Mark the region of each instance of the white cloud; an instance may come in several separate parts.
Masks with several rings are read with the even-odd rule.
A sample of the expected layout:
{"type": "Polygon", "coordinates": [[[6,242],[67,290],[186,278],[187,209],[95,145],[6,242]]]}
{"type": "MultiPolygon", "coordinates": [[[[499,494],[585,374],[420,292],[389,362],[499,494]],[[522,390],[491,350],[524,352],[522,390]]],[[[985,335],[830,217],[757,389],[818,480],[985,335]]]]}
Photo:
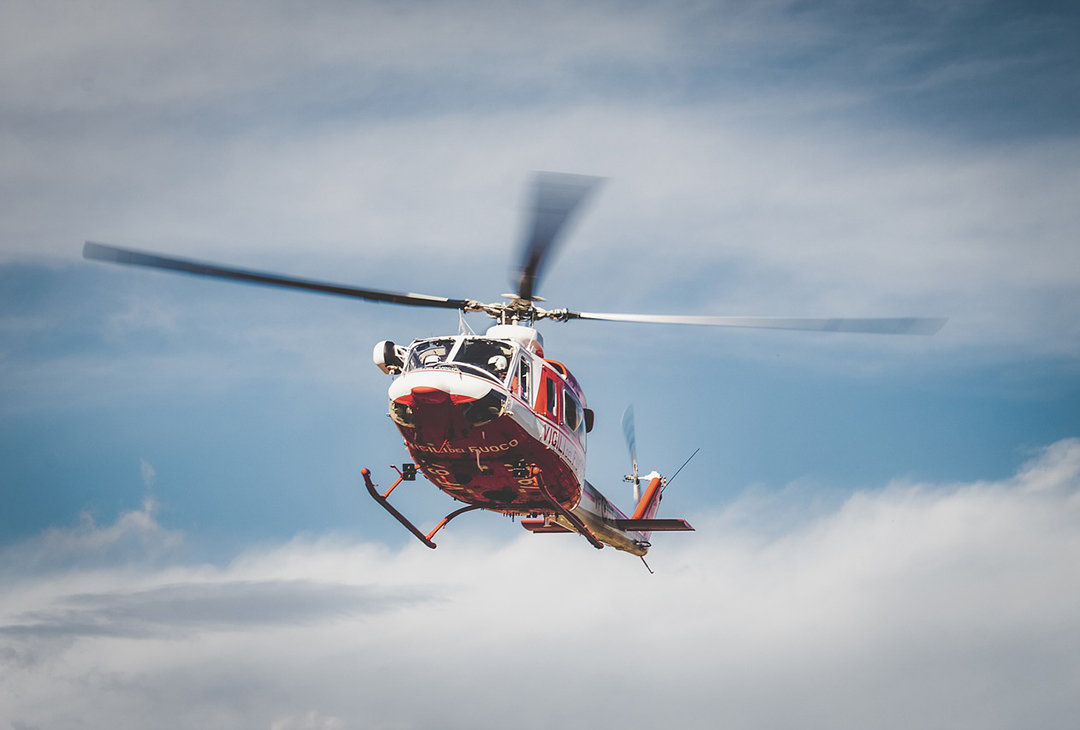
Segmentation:
{"type": "MultiPolygon", "coordinates": [[[[875,92],[841,73],[826,48],[888,41],[876,60],[895,73],[949,44],[948,33],[982,13],[982,3],[924,13],[937,24],[928,37],[876,27],[881,18],[852,12],[854,27],[837,23],[845,15],[830,6],[795,13],[786,2],[755,5],[685,3],[663,9],[614,3],[523,4],[508,12],[498,4],[332,4],[327,12],[297,12],[276,4],[231,3],[194,13],[185,5],[114,2],[109,13],[96,6],[9,3],[4,12],[0,95],[12,121],[0,133],[5,156],[0,242],[4,258],[43,254],[74,259],[86,237],[259,267],[270,256],[290,259],[314,277],[337,271],[363,285],[407,288],[429,282],[438,294],[494,299],[503,289],[516,241],[524,180],[531,169],[565,169],[613,177],[557,269],[565,293],[590,292],[597,277],[624,282],[647,280],[637,296],[628,285],[557,303],[597,311],[604,305],[720,313],[825,316],[948,315],[954,320],[938,339],[947,346],[991,345],[1075,355],[1078,337],[1077,166],[1075,139],[1062,137],[995,146],[958,141],[858,111],[875,92]],[[795,60],[820,69],[823,82],[810,88],[758,81],[795,60]],[[401,281],[367,281],[365,273],[392,263],[401,281]]],[[[176,311],[146,301],[113,318],[112,327],[171,327],[176,311]]],[[[926,77],[953,69],[955,59],[939,52],[926,77]]],[[[895,19],[907,30],[910,7],[895,19]]]]}
{"type": "MultiPolygon", "coordinates": [[[[477,542],[464,527],[449,531],[436,552],[414,544],[399,551],[331,536],[251,549],[224,567],[174,564],[156,569],[129,562],[92,572],[25,575],[18,591],[0,596],[0,654],[6,678],[0,689],[0,714],[31,727],[115,726],[152,716],[157,727],[260,727],[300,728],[568,726],[577,727],[628,723],[688,727],[1071,727],[1079,708],[1080,592],[1074,570],[1080,556],[1080,440],[1051,445],[1007,480],[951,485],[897,484],[857,493],[836,508],[818,506],[793,524],[786,496],[748,499],[718,513],[691,515],[698,533],[661,537],[653,553],[654,577],[632,558],[608,550],[595,552],[579,539],[524,535],[509,543],[477,542]]],[[[87,534],[81,543],[92,551],[98,543],[87,534]]]]}

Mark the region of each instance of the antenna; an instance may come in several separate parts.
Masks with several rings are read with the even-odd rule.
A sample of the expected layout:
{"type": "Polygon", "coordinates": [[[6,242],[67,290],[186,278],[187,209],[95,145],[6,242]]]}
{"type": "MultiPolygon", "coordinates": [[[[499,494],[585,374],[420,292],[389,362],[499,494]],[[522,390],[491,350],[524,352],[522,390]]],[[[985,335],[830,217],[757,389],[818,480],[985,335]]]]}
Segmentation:
{"type": "Polygon", "coordinates": [[[475,332],[465,319],[465,310],[459,310],[459,335],[475,335],[475,332]]]}
{"type": "Polygon", "coordinates": [[[690,455],[676,471],[671,477],[666,480],[665,487],[671,483],[674,479],[682,470],[696,455],[700,450],[700,446],[690,455]]]}

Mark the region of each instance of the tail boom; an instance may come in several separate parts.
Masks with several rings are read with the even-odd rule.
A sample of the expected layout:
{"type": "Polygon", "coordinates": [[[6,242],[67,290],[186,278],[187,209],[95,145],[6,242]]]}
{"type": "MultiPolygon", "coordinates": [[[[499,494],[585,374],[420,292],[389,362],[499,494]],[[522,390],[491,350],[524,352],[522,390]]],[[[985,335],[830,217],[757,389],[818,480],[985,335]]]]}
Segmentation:
{"type": "MultiPolygon", "coordinates": [[[[650,546],[649,537],[653,531],[694,531],[693,527],[684,519],[672,518],[664,519],[654,517],[658,510],[663,484],[663,477],[654,473],[632,516],[627,516],[590,484],[585,482],[580,503],[571,512],[595,538],[607,545],[640,557],[646,555],[650,546]]],[[[551,515],[544,518],[524,519],[521,523],[524,528],[532,532],[544,534],[582,532],[562,515],[551,515]]]]}

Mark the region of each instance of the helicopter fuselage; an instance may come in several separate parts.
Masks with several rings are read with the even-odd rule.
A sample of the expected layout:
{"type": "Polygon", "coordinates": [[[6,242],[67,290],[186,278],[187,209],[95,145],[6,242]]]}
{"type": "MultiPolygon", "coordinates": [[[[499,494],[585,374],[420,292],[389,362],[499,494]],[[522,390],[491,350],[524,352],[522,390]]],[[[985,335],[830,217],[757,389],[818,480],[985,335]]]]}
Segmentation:
{"type": "Polygon", "coordinates": [[[401,360],[401,373],[389,387],[390,417],[396,422],[413,461],[428,480],[455,499],[476,508],[527,518],[522,525],[534,532],[580,532],[597,541],[640,556],[648,549],[648,534],[636,529],[618,529],[614,523],[630,519],[584,479],[586,436],[593,422],[579,383],[560,362],[543,358],[543,347],[534,329],[513,325],[501,325],[490,329],[487,336],[461,335],[419,340],[411,344],[401,360]]]}
{"type": "Polygon", "coordinates": [[[508,514],[529,515],[550,511],[550,497],[569,510],[581,502],[584,479],[587,422],[584,395],[579,384],[562,364],[542,358],[542,345],[529,347],[512,338],[458,336],[419,340],[410,346],[403,370],[389,388],[390,412],[416,465],[431,482],[459,501],[508,514]]]}

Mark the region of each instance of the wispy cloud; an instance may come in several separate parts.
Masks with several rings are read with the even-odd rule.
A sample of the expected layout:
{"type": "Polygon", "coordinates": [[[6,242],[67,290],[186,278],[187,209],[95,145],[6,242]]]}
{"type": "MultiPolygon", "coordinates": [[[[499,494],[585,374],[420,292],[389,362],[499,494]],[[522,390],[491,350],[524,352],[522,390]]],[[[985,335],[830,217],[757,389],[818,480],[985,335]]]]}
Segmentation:
{"type": "Polygon", "coordinates": [[[1080,557],[1080,442],[1070,439],[1039,453],[1014,476],[1000,481],[939,485],[900,483],[856,494],[836,507],[819,507],[793,523],[783,496],[745,501],[721,512],[692,515],[699,532],[656,542],[653,577],[621,553],[592,551],[579,540],[525,536],[508,544],[478,542],[456,532],[435,553],[414,545],[399,551],[329,537],[249,550],[226,566],[118,567],[97,572],[91,583],[76,573],[42,576],[0,599],[1,653],[8,677],[0,691],[1,713],[29,725],[115,724],[125,717],[156,716],[162,727],[260,725],[287,727],[445,726],[498,728],[533,704],[533,692],[559,698],[530,710],[538,727],[556,719],[575,728],[607,723],[676,721],[686,727],[742,726],[925,727],[952,725],[1070,727],[1077,712],[1080,596],[1073,569],[1080,557]],[[790,525],[779,533],[770,527],[778,516],[790,525]]]}
{"type": "Polygon", "coordinates": [[[84,511],[79,514],[77,525],[72,527],[54,527],[29,540],[7,546],[0,551],[0,574],[6,581],[16,581],[38,573],[49,574],[76,569],[92,569],[133,559],[149,562],[175,556],[183,541],[182,533],[162,526],[157,520],[158,502],[147,493],[139,509],[124,511],[110,524],[100,525],[91,511],[84,511]]]}
{"type": "Polygon", "coordinates": [[[398,608],[426,598],[421,592],[386,591],[370,586],[316,582],[294,579],[257,581],[216,580],[175,583],[142,590],[73,594],[63,599],[62,605],[48,609],[28,611],[16,616],[13,623],[0,628],[0,632],[12,638],[56,638],[115,637],[180,639],[196,633],[234,630],[249,631],[271,626],[299,626],[325,623],[363,613],[380,612],[398,608]]]}
{"type": "Polygon", "coordinates": [[[140,470],[144,485],[144,487],[148,490],[152,489],[156,480],[156,471],[151,463],[144,459],[140,459],[140,470]]]}

